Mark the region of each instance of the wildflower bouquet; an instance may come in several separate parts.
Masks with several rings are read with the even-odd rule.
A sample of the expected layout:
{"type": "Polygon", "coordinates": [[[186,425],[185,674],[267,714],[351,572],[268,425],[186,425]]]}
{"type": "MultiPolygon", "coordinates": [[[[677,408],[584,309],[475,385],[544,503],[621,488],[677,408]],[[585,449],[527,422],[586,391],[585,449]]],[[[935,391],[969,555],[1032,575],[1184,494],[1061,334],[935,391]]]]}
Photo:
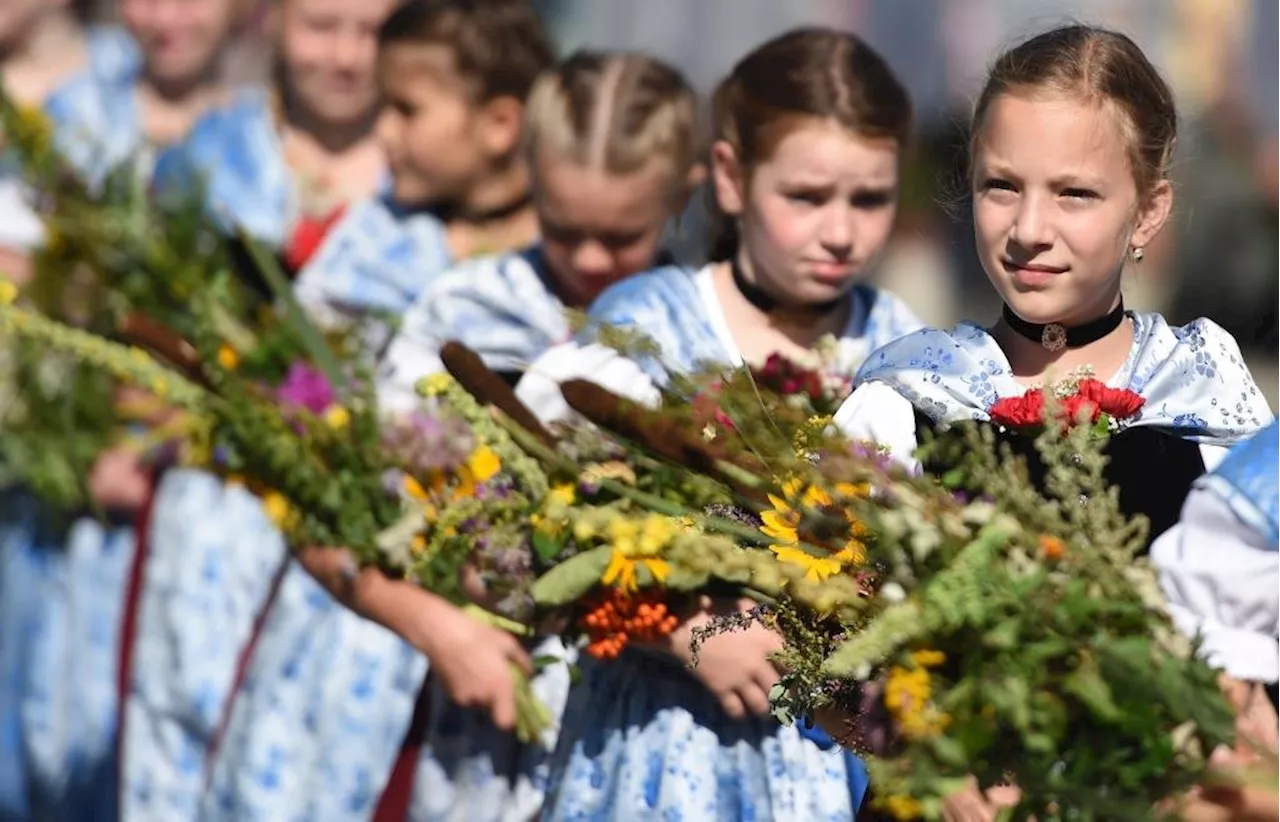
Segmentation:
{"type": "MultiPolygon", "coordinates": [[[[1122,516],[1116,490],[1103,479],[1105,427],[1065,424],[1059,401],[1048,397],[1034,446],[1044,469],[1043,492],[1031,481],[1025,463],[997,442],[990,426],[963,423],[924,443],[918,455],[937,474],[911,478],[868,453],[826,459],[821,475],[866,490],[841,502],[858,528],[864,560],[851,566],[859,585],[854,593],[824,587],[850,574],[833,576],[806,596],[788,596],[758,616],[784,634],[786,673],[773,701],[783,720],[830,709],[851,721],[836,734],[866,754],[879,808],[898,819],[941,818],[943,800],[973,775],[983,787],[1010,781],[1022,792],[1012,815],[1020,819],[1149,819],[1162,799],[1184,792],[1204,777],[1208,752],[1233,738],[1233,719],[1212,671],[1166,617],[1155,576],[1138,552],[1145,542],[1146,523],[1122,516]]],[[[1077,420],[1090,421],[1098,405],[1080,405],[1077,420]]]]}
{"type": "Polygon", "coordinates": [[[831,575],[858,554],[847,517],[821,535],[800,529],[803,512],[835,506],[858,489],[839,484],[829,493],[799,479],[811,468],[810,454],[793,444],[813,442],[830,421],[814,410],[826,398],[824,391],[772,391],[767,380],[796,381],[804,369],[777,358],[763,377],[751,369],[695,375],[679,390],[698,397],[690,403],[673,394],[659,411],[642,408],[585,381],[569,381],[560,388],[581,419],[546,430],[518,401],[508,386],[462,347],[451,343],[441,354],[452,376],[431,378],[420,390],[461,412],[502,471],[489,499],[432,509],[414,563],[416,576],[434,590],[458,572],[461,563],[474,563],[492,596],[489,605],[511,619],[533,625],[550,617],[568,618],[571,635],[586,637],[588,654],[615,657],[631,640],[652,641],[672,632],[684,607],[701,594],[747,595],[769,602],[787,586],[831,575]],[[815,560],[778,565],[774,557],[795,553],[815,560]],[[836,543],[830,551],[805,545],[806,538],[836,543]],[[710,404],[709,393],[685,389],[713,384],[717,399],[710,404]]]}
{"type": "MultiPolygon", "coordinates": [[[[33,252],[33,273],[19,295],[13,282],[0,283],[9,297],[64,323],[107,338],[122,338],[141,318],[157,320],[188,337],[192,331],[191,299],[229,271],[228,257],[215,229],[204,219],[198,191],[162,207],[150,198],[141,176],[128,166],[112,173],[97,186],[83,182],[53,145],[51,125],[38,110],[20,107],[0,93],[0,120],[9,156],[19,163],[22,179],[32,191],[45,231],[45,243],[33,252]]],[[[52,351],[17,340],[6,349],[4,403],[0,411],[0,482],[26,485],[45,500],[62,509],[76,509],[89,502],[85,482],[101,451],[128,437],[128,429],[155,425],[166,416],[162,398],[133,396],[124,404],[110,375],[52,351]]],[[[227,303],[237,315],[250,310],[251,296],[228,286],[227,303]]]]}

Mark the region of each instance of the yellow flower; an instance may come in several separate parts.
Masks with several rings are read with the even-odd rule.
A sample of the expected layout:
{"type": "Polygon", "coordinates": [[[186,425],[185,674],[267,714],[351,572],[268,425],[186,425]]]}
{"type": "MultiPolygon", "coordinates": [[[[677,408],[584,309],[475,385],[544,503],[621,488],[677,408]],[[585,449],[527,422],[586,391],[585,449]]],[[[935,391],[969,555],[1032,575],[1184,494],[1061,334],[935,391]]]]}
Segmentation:
{"type": "Polygon", "coordinates": [[[335,430],[341,430],[346,428],[350,423],[351,418],[349,412],[345,407],[335,404],[326,409],[324,416],[324,420],[329,427],[335,430]]]}
{"type": "Polygon", "coordinates": [[[576,493],[575,486],[571,484],[566,483],[554,486],[549,493],[548,502],[566,506],[572,505],[576,499],[576,493]]]}
{"type": "Polygon", "coordinates": [[[0,306],[12,304],[18,296],[18,288],[13,282],[7,279],[0,279],[0,306]]]}
{"type": "Polygon", "coordinates": [[[238,352],[228,344],[224,344],[219,347],[217,355],[217,359],[220,366],[228,371],[234,371],[238,366],[240,360],[238,352]]]}
{"type": "Polygon", "coordinates": [[[468,457],[467,466],[475,482],[480,483],[486,482],[494,477],[501,470],[501,462],[497,454],[487,446],[482,445],[478,448],[468,457]]]}
{"type": "Polygon", "coordinates": [[[780,545],[776,544],[769,546],[780,561],[806,568],[806,580],[813,581],[822,581],[839,572],[842,567],[841,561],[834,556],[822,557],[810,553],[799,547],[791,545],[780,545]]]}
{"type": "Polygon", "coordinates": [[[409,475],[405,475],[402,482],[402,486],[405,492],[413,499],[420,502],[425,502],[429,495],[427,489],[415,478],[409,475]]]}
{"type": "MultiPolygon", "coordinates": [[[[934,736],[944,731],[951,724],[951,717],[940,711],[932,702],[932,684],[930,675],[924,666],[909,669],[894,665],[886,679],[884,695],[884,705],[908,740],[918,740],[934,736]]],[[[925,652],[925,660],[929,662],[936,660],[940,652],[925,652]]]]}
{"type": "Polygon", "coordinates": [[[762,512],[761,517],[763,524],[760,530],[766,535],[782,543],[792,544],[799,540],[797,530],[800,517],[799,513],[791,510],[772,510],[762,512]]]}
{"type": "Polygon", "coordinates": [[[668,544],[676,532],[676,524],[668,518],[657,514],[651,514],[644,519],[639,542],[639,555],[644,556],[656,556],[664,546],[668,544]]]}
{"type": "MultiPolygon", "coordinates": [[[[821,510],[836,507],[838,502],[825,489],[812,485],[805,487],[799,479],[790,479],[781,488],[783,496],[767,495],[774,509],[761,512],[762,525],[760,531],[775,541],[771,548],[780,561],[798,565],[806,569],[806,580],[821,581],[838,572],[845,566],[858,564],[866,561],[865,547],[856,537],[866,535],[865,527],[858,523],[846,509],[845,514],[849,531],[849,537],[839,551],[825,556],[817,556],[799,547],[799,528],[803,510],[821,510]]],[[[865,487],[842,482],[834,487],[839,501],[866,494],[865,487]]]]}
{"type": "Polygon", "coordinates": [[[432,375],[425,378],[418,383],[418,392],[428,397],[436,397],[446,392],[453,383],[453,377],[446,372],[440,372],[432,375]]]}
{"type": "Polygon", "coordinates": [[[262,498],[263,506],[268,517],[277,528],[285,531],[294,518],[294,512],[290,503],[285,496],[277,491],[272,490],[265,493],[262,498]]]}
{"type": "Polygon", "coordinates": [[[419,533],[413,536],[411,540],[411,549],[413,553],[420,554],[426,550],[427,546],[427,540],[425,534],[419,533]]]}
{"type": "Polygon", "coordinates": [[[169,387],[167,381],[163,379],[156,379],[151,387],[153,393],[162,398],[168,394],[169,387]]]}
{"type": "Polygon", "coordinates": [[[904,822],[920,818],[923,813],[923,807],[920,802],[912,797],[904,795],[891,795],[879,800],[878,804],[895,819],[904,822]]]}
{"type": "Polygon", "coordinates": [[[910,656],[913,662],[918,666],[925,668],[937,667],[945,663],[946,659],[945,653],[935,649],[924,649],[911,652],[910,656]]]}
{"type": "Polygon", "coordinates": [[[656,555],[674,532],[674,525],[659,515],[649,515],[641,528],[633,521],[621,516],[609,521],[608,535],[613,548],[609,564],[601,578],[602,584],[615,585],[625,591],[631,591],[637,589],[637,566],[642,565],[660,583],[665,582],[670,570],[670,564],[656,555]]]}
{"type": "Polygon", "coordinates": [[[497,454],[487,446],[481,444],[467,459],[466,464],[459,469],[458,474],[460,482],[453,492],[453,496],[455,500],[467,498],[475,495],[478,485],[491,479],[501,470],[501,461],[497,454]]]}
{"type": "Polygon", "coordinates": [[[578,520],[574,525],[573,532],[575,540],[579,542],[586,542],[592,539],[596,536],[597,532],[593,524],[589,523],[584,520],[578,520]]]}

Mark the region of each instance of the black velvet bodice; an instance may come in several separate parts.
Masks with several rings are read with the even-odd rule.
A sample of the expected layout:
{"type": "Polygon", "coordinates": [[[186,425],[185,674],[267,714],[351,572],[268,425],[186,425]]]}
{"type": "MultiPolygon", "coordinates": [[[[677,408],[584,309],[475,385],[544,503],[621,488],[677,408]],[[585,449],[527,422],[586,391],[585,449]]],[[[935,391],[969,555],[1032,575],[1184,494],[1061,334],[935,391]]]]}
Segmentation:
{"type": "MultiPolygon", "coordinates": [[[[1118,487],[1120,508],[1126,516],[1145,515],[1150,521],[1147,549],[1157,537],[1176,523],[1193,482],[1204,473],[1205,467],[1198,443],[1177,437],[1167,430],[1149,426],[1138,426],[1125,429],[1111,436],[1103,451],[1110,458],[1103,473],[1109,483],[1118,487]]],[[[1029,476],[1037,488],[1043,488],[1045,470],[1031,437],[996,428],[997,439],[1008,444],[1013,453],[1026,459],[1029,476]]],[[[928,418],[916,410],[916,430],[933,430],[937,426],[928,418]]]]}

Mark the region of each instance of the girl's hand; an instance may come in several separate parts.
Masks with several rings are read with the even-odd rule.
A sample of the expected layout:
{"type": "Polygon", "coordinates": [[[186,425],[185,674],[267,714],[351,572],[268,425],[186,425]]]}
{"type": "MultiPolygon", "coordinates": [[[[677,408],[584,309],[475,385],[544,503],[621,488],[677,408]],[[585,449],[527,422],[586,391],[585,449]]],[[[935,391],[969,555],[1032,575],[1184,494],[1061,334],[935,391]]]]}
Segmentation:
{"type": "Polygon", "coordinates": [[[531,677],[533,671],[532,661],[518,640],[511,634],[483,623],[452,607],[439,607],[422,611],[423,623],[413,642],[431,661],[431,669],[450,698],[460,706],[487,710],[496,728],[509,732],[515,730],[517,714],[513,665],[531,677]]]}
{"type": "Polygon", "coordinates": [[[99,455],[88,476],[88,490],[93,500],[104,509],[121,512],[137,512],[144,505],[151,490],[153,479],[151,471],[143,465],[140,454],[136,449],[122,445],[110,448],[99,455]]]}
{"type": "Polygon", "coordinates": [[[1236,711],[1236,728],[1237,736],[1236,759],[1245,764],[1256,761],[1260,757],[1275,757],[1280,750],[1280,720],[1262,684],[1232,679],[1223,675],[1220,680],[1220,684],[1236,711]]]}
{"type": "Polygon", "coordinates": [[[994,822],[1002,810],[1013,807],[1020,800],[1020,793],[1016,787],[1006,785],[996,786],[983,793],[975,779],[970,778],[965,789],[944,799],[943,819],[947,822],[994,822]]]}
{"type": "MultiPolygon", "coordinates": [[[[727,714],[736,720],[749,715],[767,715],[770,711],[769,692],[779,680],[778,670],[769,657],[782,649],[782,640],[778,635],[758,624],[752,624],[749,628],[720,634],[703,641],[698,651],[698,662],[692,672],[717,698],[727,714]]],[[[707,624],[715,616],[750,610],[757,603],[746,599],[733,603],[712,604],[709,598],[704,597],[699,610],[681,624],[661,648],[690,666],[694,660],[690,649],[694,628],[707,624]]]]}
{"type": "Polygon", "coordinates": [[[480,622],[447,601],[406,580],[390,578],[376,568],[357,568],[349,552],[340,547],[308,546],[297,552],[300,563],[333,595],[360,616],[385,627],[427,656],[447,695],[461,706],[487,709],[495,726],[507,732],[516,727],[516,701],[512,665],[532,675],[532,662],[514,635],[480,622]]]}
{"type": "MultiPolygon", "coordinates": [[[[1267,788],[1226,784],[1205,786],[1193,792],[1181,806],[1181,818],[1190,822],[1273,822],[1280,817],[1280,797],[1274,788],[1267,788]]],[[[1245,767],[1236,754],[1224,750],[1214,754],[1210,766],[1233,771],[1239,776],[1250,770],[1262,782],[1274,781],[1276,773],[1275,759],[1265,764],[1254,761],[1245,767]]]]}

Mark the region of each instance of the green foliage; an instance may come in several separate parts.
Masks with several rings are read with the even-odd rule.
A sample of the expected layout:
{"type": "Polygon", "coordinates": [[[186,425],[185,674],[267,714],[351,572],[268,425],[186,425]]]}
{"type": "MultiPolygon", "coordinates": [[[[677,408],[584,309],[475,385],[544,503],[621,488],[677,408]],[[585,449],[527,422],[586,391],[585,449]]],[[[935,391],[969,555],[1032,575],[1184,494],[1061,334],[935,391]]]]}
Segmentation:
{"type": "MultiPolygon", "coordinates": [[[[203,213],[203,198],[197,189],[160,203],[149,194],[144,176],[132,165],[121,166],[92,188],[81,180],[53,146],[51,125],[38,110],[22,108],[0,92],[0,121],[25,182],[39,193],[39,211],[46,231],[46,243],[34,253],[32,280],[23,287],[21,302],[56,320],[108,338],[117,337],[126,318],[139,313],[185,336],[193,331],[192,299],[215,279],[228,277],[229,261],[224,244],[203,213]]],[[[56,509],[79,509],[89,503],[85,484],[99,453],[119,440],[126,425],[137,421],[116,411],[117,380],[72,356],[49,351],[28,340],[16,339],[7,342],[0,414],[0,481],[26,485],[56,509]]],[[[253,298],[239,290],[232,301],[238,314],[250,310],[253,298]]]]}

